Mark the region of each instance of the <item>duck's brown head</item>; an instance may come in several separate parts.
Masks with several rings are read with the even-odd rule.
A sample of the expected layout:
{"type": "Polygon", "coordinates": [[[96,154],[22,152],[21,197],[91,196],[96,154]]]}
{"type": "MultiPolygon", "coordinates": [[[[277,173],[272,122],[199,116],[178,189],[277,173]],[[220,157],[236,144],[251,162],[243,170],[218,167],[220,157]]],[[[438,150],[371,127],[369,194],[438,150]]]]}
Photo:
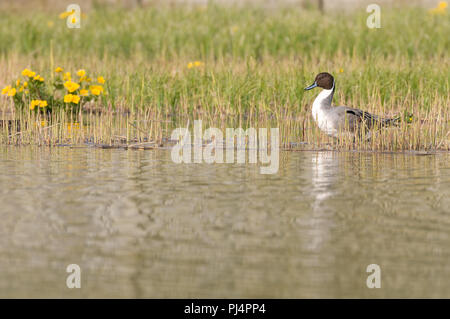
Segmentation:
{"type": "Polygon", "coordinates": [[[326,72],[322,72],[317,75],[313,84],[305,88],[305,90],[310,90],[316,87],[320,87],[324,89],[329,90],[333,88],[334,84],[334,79],[332,75],[326,72]]]}

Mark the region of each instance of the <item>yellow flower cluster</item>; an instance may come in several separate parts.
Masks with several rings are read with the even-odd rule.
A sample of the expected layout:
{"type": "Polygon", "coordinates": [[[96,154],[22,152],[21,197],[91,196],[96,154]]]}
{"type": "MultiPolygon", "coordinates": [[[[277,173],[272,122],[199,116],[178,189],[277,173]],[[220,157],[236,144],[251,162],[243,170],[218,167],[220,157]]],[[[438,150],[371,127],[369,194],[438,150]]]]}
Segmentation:
{"type": "Polygon", "coordinates": [[[29,110],[43,109],[47,107],[49,112],[59,108],[65,104],[69,104],[69,111],[74,105],[81,105],[87,101],[97,100],[97,97],[104,93],[104,89],[103,85],[106,82],[103,76],[99,76],[95,79],[89,78],[86,70],[82,69],[78,70],[73,80],[70,72],[65,72],[62,67],[55,67],[54,72],[59,74],[52,83],[44,83],[44,78],[35,72],[26,68],[20,73],[24,78],[20,78],[2,89],[0,94],[15,98],[13,99],[16,109],[21,110],[29,103],[29,110]],[[56,90],[49,92],[48,85],[54,86],[56,90]],[[27,96],[23,95],[22,92],[29,95],[27,96]],[[59,92],[63,93],[61,98],[59,92]]]}
{"type": "Polygon", "coordinates": [[[70,80],[69,80],[65,82],[64,85],[69,92],[72,93],[77,90],[80,86],[78,83],[74,82],[73,82],[70,80]]]}
{"type": "MultiPolygon", "coordinates": [[[[80,100],[80,96],[83,97],[89,96],[89,90],[93,96],[98,96],[103,93],[104,93],[104,89],[102,85],[91,85],[88,87],[83,87],[83,82],[89,83],[92,82],[92,79],[88,77],[86,71],[83,69],[81,69],[76,72],[76,74],[79,78],[78,82],[72,81],[71,75],[70,71],[63,74],[63,80],[65,81],[64,86],[67,90],[69,94],[64,95],[64,103],[73,103],[78,104],[80,100]],[[79,95],[73,94],[72,93],[78,91],[79,95]]],[[[96,77],[99,84],[104,84],[106,81],[103,76],[96,77]]],[[[55,70],[56,73],[63,73],[64,69],[58,66],[55,70]]]]}
{"type": "Polygon", "coordinates": [[[203,63],[200,61],[196,61],[192,62],[189,62],[187,66],[188,69],[197,68],[203,66],[203,63]]]}
{"type": "Polygon", "coordinates": [[[86,75],[86,71],[83,69],[81,69],[77,71],[77,75],[80,77],[84,77],[86,75]]]}
{"type": "Polygon", "coordinates": [[[71,103],[78,104],[80,100],[80,96],[76,95],[68,94],[64,96],[64,103],[71,103]]]}
{"type": "MultiPolygon", "coordinates": [[[[81,69],[77,71],[77,75],[78,75],[80,79],[78,80],[81,82],[88,82],[88,83],[92,81],[92,79],[88,77],[87,78],[86,71],[83,69],[81,69]]],[[[101,78],[103,79],[103,77],[98,77],[101,78]]],[[[99,83],[103,83],[101,82],[99,81],[99,83]]]]}
{"type": "Polygon", "coordinates": [[[2,90],[1,94],[4,95],[11,96],[15,96],[16,94],[16,88],[12,88],[11,85],[7,85],[9,86],[4,87],[2,90]]]}
{"type": "Polygon", "coordinates": [[[448,8],[448,3],[445,1],[440,1],[437,7],[429,10],[429,13],[435,15],[442,15],[446,14],[447,6],[448,8]]]}
{"type": "Polygon", "coordinates": [[[40,106],[38,107],[43,108],[47,106],[48,106],[48,105],[47,101],[43,100],[32,100],[29,107],[31,109],[29,110],[34,110],[36,106],[40,106]]]}
{"type": "Polygon", "coordinates": [[[90,88],[92,94],[97,96],[104,92],[103,87],[100,85],[92,85],[88,88],[90,88]]]}
{"type": "MultiPolygon", "coordinates": [[[[1,92],[2,95],[6,95],[12,97],[14,97],[15,96],[17,92],[23,92],[26,87],[28,86],[28,82],[24,81],[22,85],[20,85],[21,83],[20,79],[17,79],[16,82],[16,87],[11,87],[13,86],[9,85],[3,88],[1,92]]],[[[24,92],[27,93],[27,91],[24,92]]]]}
{"type": "Polygon", "coordinates": [[[21,74],[24,76],[26,76],[30,78],[34,77],[36,74],[36,73],[26,68],[26,69],[23,70],[21,74]]]}
{"type": "MultiPolygon", "coordinates": [[[[20,85],[19,92],[20,92],[24,91],[27,87],[28,86],[28,82],[25,81],[21,87],[20,85]]],[[[19,84],[15,85],[18,87],[20,83],[20,80],[17,80],[19,84]]],[[[27,93],[27,91],[24,92],[27,93]]]]}
{"type": "MultiPolygon", "coordinates": [[[[72,82],[71,72],[67,72],[63,74],[63,81],[67,81],[64,85],[69,91],[70,92],[76,91],[80,86],[76,87],[77,82],[72,82]]],[[[76,72],[76,73],[79,78],[79,83],[83,82],[88,82],[86,83],[93,82],[91,78],[87,77],[85,69],[81,69],[76,72]]],[[[103,87],[98,85],[93,85],[92,88],[96,91],[104,92],[103,91],[103,87]]],[[[106,82],[103,76],[99,76],[98,78],[97,76],[97,81],[99,84],[103,84],[106,82]]],[[[62,67],[57,67],[55,70],[56,73],[61,73],[64,71],[62,67]]],[[[87,95],[88,91],[83,89],[79,91],[83,91],[83,95],[87,95]]]]}
{"type": "Polygon", "coordinates": [[[24,76],[26,76],[33,80],[41,82],[44,82],[44,78],[38,74],[26,68],[20,73],[24,76]]]}
{"type": "Polygon", "coordinates": [[[33,76],[33,80],[40,81],[40,82],[44,82],[44,78],[42,76],[38,75],[37,74],[34,78],[33,76]]]}

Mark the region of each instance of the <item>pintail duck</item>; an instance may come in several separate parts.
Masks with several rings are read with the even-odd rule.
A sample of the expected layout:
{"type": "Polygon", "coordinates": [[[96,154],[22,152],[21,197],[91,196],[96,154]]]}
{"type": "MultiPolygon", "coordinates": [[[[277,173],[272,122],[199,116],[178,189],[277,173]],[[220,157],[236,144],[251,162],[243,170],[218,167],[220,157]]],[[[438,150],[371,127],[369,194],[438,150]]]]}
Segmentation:
{"type": "Polygon", "coordinates": [[[370,135],[369,130],[376,128],[385,127],[397,124],[400,118],[383,118],[358,109],[345,106],[333,106],[331,105],[335,89],[335,82],[333,76],[328,73],[324,72],[317,75],[313,84],[305,88],[305,90],[310,90],[316,87],[324,88],[316,98],[313,103],[312,112],[313,117],[320,129],[327,134],[334,137],[338,137],[349,133],[354,136],[363,132],[368,139],[370,135]]]}

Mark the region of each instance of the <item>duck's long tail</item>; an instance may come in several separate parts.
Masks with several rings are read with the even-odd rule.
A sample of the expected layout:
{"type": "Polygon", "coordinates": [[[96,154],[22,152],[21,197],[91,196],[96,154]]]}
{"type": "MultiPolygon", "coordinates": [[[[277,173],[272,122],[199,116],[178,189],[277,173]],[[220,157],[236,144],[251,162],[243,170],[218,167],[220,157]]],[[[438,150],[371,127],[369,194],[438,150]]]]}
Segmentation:
{"type": "Polygon", "coordinates": [[[364,120],[372,124],[371,127],[378,126],[384,127],[393,126],[399,126],[402,121],[402,120],[407,123],[411,123],[413,119],[413,115],[409,113],[405,113],[404,119],[403,120],[402,116],[398,116],[391,118],[385,118],[365,112],[363,116],[364,120]]]}
{"type": "MultiPolygon", "coordinates": [[[[376,115],[357,109],[349,109],[345,111],[358,117],[366,124],[368,128],[383,127],[394,126],[398,126],[402,121],[402,116],[399,116],[391,118],[384,118],[380,116],[376,115]]],[[[405,112],[405,117],[404,121],[407,123],[411,123],[413,119],[413,115],[405,112]]]]}
{"type": "Polygon", "coordinates": [[[399,116],[392,118],[379,118],[378,121],[381,125],[383,127],[394,126],[398,126],[401,120],[401,117],[399,116]]]}

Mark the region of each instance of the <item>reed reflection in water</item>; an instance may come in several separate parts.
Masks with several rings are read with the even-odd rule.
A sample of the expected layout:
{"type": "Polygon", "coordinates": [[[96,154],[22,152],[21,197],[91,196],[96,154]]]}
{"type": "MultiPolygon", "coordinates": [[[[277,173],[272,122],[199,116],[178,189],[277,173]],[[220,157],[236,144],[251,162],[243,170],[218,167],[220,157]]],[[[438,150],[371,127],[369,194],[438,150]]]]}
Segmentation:
{"type": "Polygon", "coordinates": [[[261,175],[255,164],[173,164],[169,151],[104,150],[85,148],[55,148],[5,147],[0,149],[0,219],[0,297],[278,297],[282,298],[363,297],[450,297],[449,269],[450,253],[450,180],[449,155],[419,156],[400,154],[370,154],[346,152],[281,152],[279,173],[274,175],[261,175]],[[82,289],[66,288],[66,266],[73,263],[80,265],[82,272],[82,289]],[[366,267],[373,263],[379,264],[382,271],[382,289],[368,289],[366,267]]]}

